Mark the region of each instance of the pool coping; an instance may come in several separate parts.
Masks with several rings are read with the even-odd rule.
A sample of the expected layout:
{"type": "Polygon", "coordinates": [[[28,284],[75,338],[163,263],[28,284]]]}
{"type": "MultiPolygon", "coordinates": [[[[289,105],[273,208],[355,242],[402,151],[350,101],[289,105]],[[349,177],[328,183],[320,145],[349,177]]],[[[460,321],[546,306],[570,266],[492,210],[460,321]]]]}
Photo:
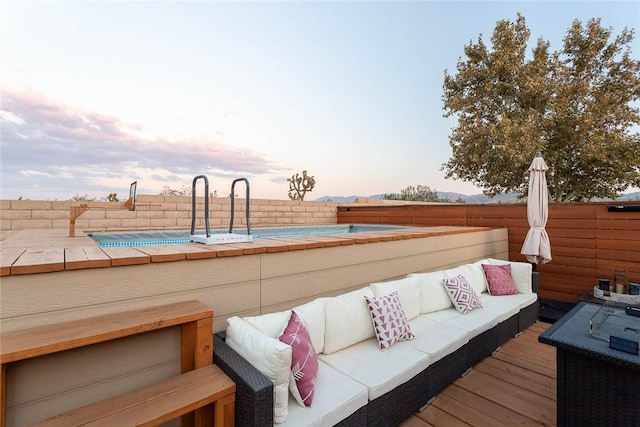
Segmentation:
{"type": "Polygon", "coordinates": [[[292,251],[360,244],[371,244],[375,243],[491,230],[491,227],[434,226],[430,227],[419,227],[407,226],[408,228],[389,230],[365,231],[357,233],[342,233],[311,236],[298,236],[256,239],[252,242],[205,245],[197,243],[172,244],[129,247],[102,247],[87,235],[82,233],[75,237],[68,237],[68,231],[60,229],[35,229],[21,230],[1,242],[0,253],[0,277],[16,275],[59,272],[64,271],[192,260],[292,251]]]}

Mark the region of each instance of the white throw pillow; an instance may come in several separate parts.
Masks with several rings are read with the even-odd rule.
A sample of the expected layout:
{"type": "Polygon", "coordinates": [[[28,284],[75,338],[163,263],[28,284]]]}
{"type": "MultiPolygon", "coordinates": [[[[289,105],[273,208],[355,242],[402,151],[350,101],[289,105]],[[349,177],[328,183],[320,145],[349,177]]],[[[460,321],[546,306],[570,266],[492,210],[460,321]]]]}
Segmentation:
{"type": "Polygon", "coordinates": [[[325,313],[326,317],[325,330],[325,341],[323,353],[329,354],[370,338],[374,337],[374,333],[368,308],[364,296],[375,297],[370,286],[338,296],[329,298],[325,301],[325,313]]]}
{"type": "Polygon", "coordinates": [[[420,286],[419,288],[420,278],[418,277],[412,276],[396,280],[371,284],[371,287],[376,297],[381,297],[390,294],[395,291],[397,292],[407,320],[411,320],[421,314],[420,286]]]}
{"type": "Polygon", "coordinates": [[[434,271],[436,272],[410,274],[409,277],[415,278],[418,280],[418,284],[420,291],[420,299],[421,313],[424,314],[446,309],[452,307],[452,303],[447,292],[443,286],[444,275],[442,271],[434,271]]]}
{"type": "Polygon", "coordinates": [[[289,380],[292,357],[292,350],[290,346],[281,342],[276,337],[275,339],[256,329],[252,325],[235,316],[227,319],[226,344],[235,351],[274,383],[274,423],[282,423],[286,421],[288,413],[289,380]]]}

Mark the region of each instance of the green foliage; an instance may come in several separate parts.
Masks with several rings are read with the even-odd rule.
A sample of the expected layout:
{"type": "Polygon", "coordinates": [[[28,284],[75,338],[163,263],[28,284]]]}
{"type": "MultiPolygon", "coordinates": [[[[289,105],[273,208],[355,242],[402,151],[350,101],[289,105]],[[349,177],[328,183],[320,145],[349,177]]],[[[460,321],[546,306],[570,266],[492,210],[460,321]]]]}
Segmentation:
{"type": "Polygon", "coordinates": [[[486,46],[481,37],[463,48],[467,59],[458,59],[457,74],[451,76],[445,70],[443,98],[445,117],[455,116],[458,122],[449,137],[453,155],[443,166],[447,177],[472,182],[482,188],[485,195],[494,196],[507,191],[526,195],[528,170],[536,149],[541,149],[549,169],[547,176],[551,197],[556,202],[581,201],[596,198],[613,198],[631,186],[640,186],[640,135],[631,131],[640,124],[639,110],[631,105],[640,99],[640,61],[632,58],[631,47],[635,32],[625,29],[611,41],[612,29],[601,27],[599,19],[591,19],[585,26],[576,19],[567,31],[562,50],[550,53],[550,44],[540,38],[533,48],[530,57],[525,54],[530,33],[523,17],[519,13],[516,22],[498,21],[491,38],[491,49],[486,46]]]}
{"type": "Polygon", "coordinates": [[[117,196],[117,193],[109,193],[106,199],[109,202],[118,202],[120,201],[117,196]]]}
{"type": "Polygon", "coordinates": [[[286,179],[289,184],[289,190],[288,195],[291,200],[296,200],[303,201],[306,194],[306,192],[311,192],[314,187],[316,182],[314,177],[308,175],[306,170],[302,170],[302,177],[297,173],[290,178],[286,179]]]}
{"type": "Polygon", "coordinates": [[[160,195],[167,196],[190,196],[191,194],[191,188],[186,185],[183,184],[180,188],[181,189],[174,189],[168,186],[164,186],[161,192],[160,191],[160,195]]]}
{"type": "MultiPolygon", "coordinates": [[[[448,199],[440,199],[437,195],[437,191],[430,188],[429,186],[417,185],[416,187],[412,186],[408,186],[400,191],[400,193],[389,193],[382,196],[382,200],[400,200],[409,201],[432,202],[452,202],[448,199]]],[[[465,203],[460,198],[455,203],[465,203]]]]}
{"type": "Polygon", "coordinates": [[[76,202],[91,202],[96,201],[96,198],[90,198],[87,194],[83,195],[79,195],[77,192],[76,195],[70,198],[69,201],[76,202]]]}

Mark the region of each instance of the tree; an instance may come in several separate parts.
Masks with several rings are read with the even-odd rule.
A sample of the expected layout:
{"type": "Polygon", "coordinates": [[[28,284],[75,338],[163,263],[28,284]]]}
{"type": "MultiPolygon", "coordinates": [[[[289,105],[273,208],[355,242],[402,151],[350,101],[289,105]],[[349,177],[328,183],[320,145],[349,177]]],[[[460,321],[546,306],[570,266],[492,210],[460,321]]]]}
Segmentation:
{"type": "Polygon", "coordinates": [[[160,191],[160,195],[167,196],[190,196],[191,194],[191,188],[186,185],[183,184],[180,189],[174,189],[168,186],[164,186],[161,192],[160,191]]]}
{"type": "Polygon", "coordinates": [[[427,186],[417,185],[417,187],[412,186],[408,186],[404,189],[400,190],[400,193],[388,193],[383,195],[381,199],[388,200],[402,200],[411,201],[432,202],[441,201],[438,197],[436,191],[427,186]]]}
{"type": "Polygon", "coordinates": [[[574,21],[565,36],[562,50],[550,53],[550,43],[540,38],[528,58],[526,52],[530,31],[526,26],[524,17],[518,14],[516,22],[498,21],[491,38],[491,49],[485,45],[481,37],[463,48],[467,59],[458,59],[456,75],[449,75],[445,69],[443,98],[445,117],[455,116],[458,122],[448,138],[454,154],[443,166],[447,177],[476,183],[490,197],[507,191],[526,195],[528,168],[537,149],[541,149],[548,167],[547,177],[552,199],[557,202],[588,200],[597,197],[614,197],[631,186],[640,186],[640,135],[631,131],[640,124],[639,109],[631,105],[640,99],[640,61],[632,58],[631,47],[635,32],[625,29],[611,41],[612,29],[602,27],[599,19],[590,19],[585,27],[579,20],[574,21]]]}
{"type": "Polygon", "coordinates": [[[106,199],[109,202],[119,202],[119,200],[117,196],[117,193],[109,193],[106,199]]]}
{"type": "Polygon", "coordinates": [[[69,200],[73,202],[92,202],[96,201],[96,198],[90,198],[87,194],[83,195],[76,193],[77,194],[69,199],[69,200]]]}
{"type": "Polygon", "coordinates": [[[290,178],[286,179],[289,183],[289,190],[288,195],[291,200],[296,200],[303,201],[305,196],[306,192],[311,192],[314,187],[316,182],[314,177],[308,175],[306,170],[302,170],[302,177],[297,173],[290,178]]]}
{"type": "MultiPolygon", "coordinates": [[[[432,190],[429,186],[417,185],[416,187],[412,186],[408,186],[400,191],[400,193],[389,193],[382,195],[382,200],[403,200],[410,201],[433,202],[451,203],[451,200],[447,198],[440,198],[438,195],[436,189],[432,190]]],[[[466,202],[459,197],[454,203],[464,203],[466,202]]]]}

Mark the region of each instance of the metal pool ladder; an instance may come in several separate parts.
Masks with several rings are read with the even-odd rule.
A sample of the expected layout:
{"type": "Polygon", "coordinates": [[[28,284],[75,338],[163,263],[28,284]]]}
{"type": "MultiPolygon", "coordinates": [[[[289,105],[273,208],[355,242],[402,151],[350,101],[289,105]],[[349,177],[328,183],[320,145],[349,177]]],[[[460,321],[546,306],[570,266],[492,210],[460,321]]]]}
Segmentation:
{"type": "Polygon", "coordinates": [[[250,226],[250,188],[248,179],[244,178],[235,179],[232,183],[231,190],[231,215],[229,229],[228,233],[211,233],[210,229],[209,214],[209,189],[208,178],[204,175],[199,175],[193,178],[192,187],[192,216],[190,237],[190,241],[208,245],[217,244],[232,243],[251,242],[253,239],[250,226]],[[244,181],[246,185],[246,211],[247,235],[233,233],[233,224],[235,213],[235,197],[234,188],[237,181],[244,181]],[[203,179],[205,186],[205,204],[204,208],[205,220],[205,235],[199,234],[195,234],[196,208],[196,184],[199,179],[203,179]]]}

